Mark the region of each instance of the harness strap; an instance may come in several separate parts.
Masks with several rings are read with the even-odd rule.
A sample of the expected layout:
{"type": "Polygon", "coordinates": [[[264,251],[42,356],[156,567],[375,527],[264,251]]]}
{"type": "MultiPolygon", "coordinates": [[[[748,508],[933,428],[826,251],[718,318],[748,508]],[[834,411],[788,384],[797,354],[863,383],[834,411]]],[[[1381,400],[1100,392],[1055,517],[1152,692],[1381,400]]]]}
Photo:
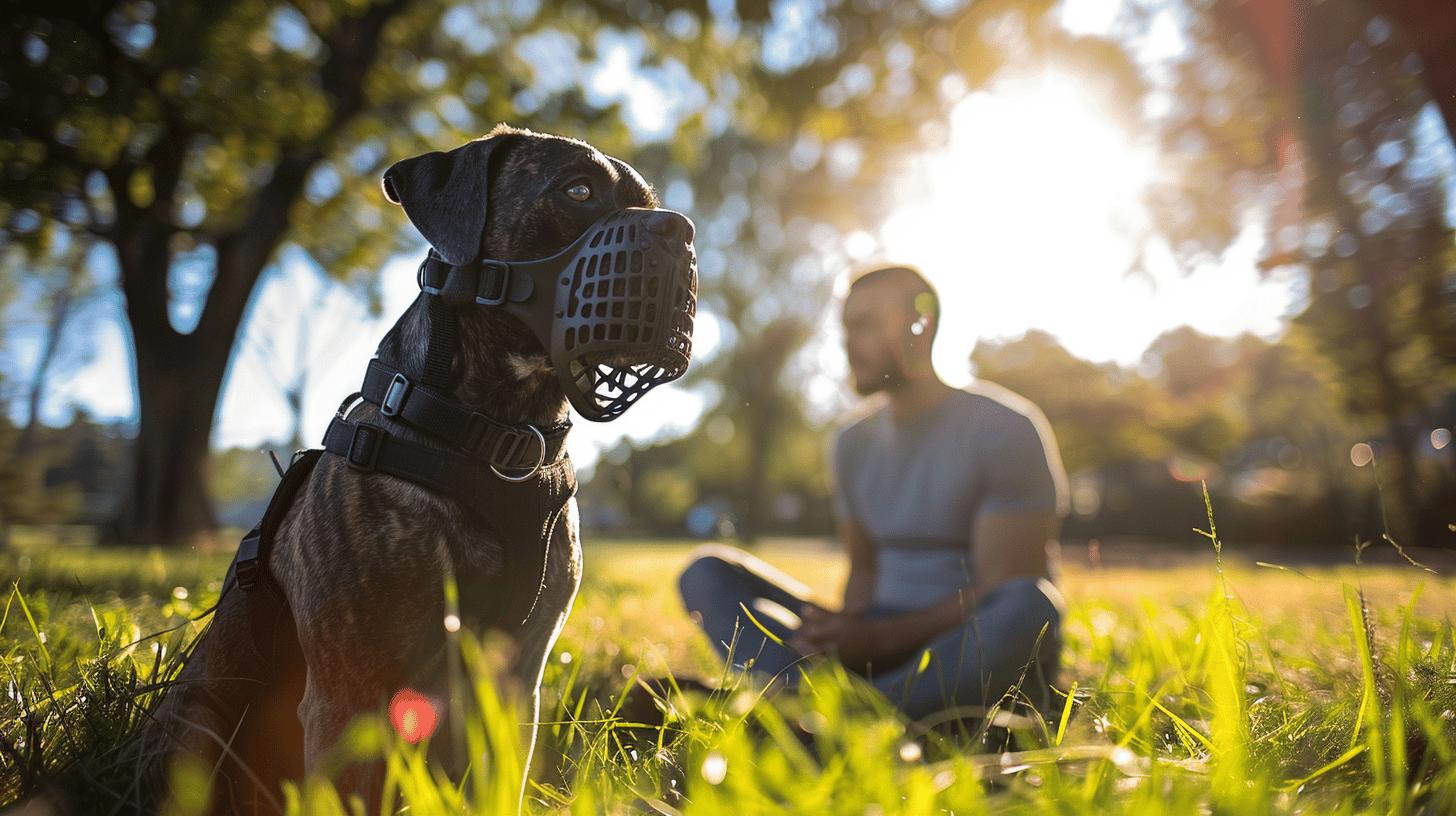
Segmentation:
{"type": "Polygon", "coordinates": [[[276,593],[276,587],[267,579],[265,564],[271,544],[297,493],[313,471],[322,451],[314,449],[298,452],[280,481],[259,524],[243,537],[225,578],[222,595],[235,585],[248,592],[257,586],[263,586],[276,593]]]}
{"type": "Polygon", "coordinates": [[[366,472],[376,471],[392,475],[455,498],[470,506],[477,504],[482,494],[481,485],[499,483],[488,463],[415,443],[389,433],[385,428],[369,423],[356,423],[336,416],[326,431],[323,442],[324,450],[344,458],[352,468],[366,472]]]}
{"type": "Polygon", "coordinates": [[[505,581],[461,581],[462,608],[493,609],[489,621],[514,626],[524,621],[533,610],[544,583],[551,537],[576,487],[574,471],[563,457],[555,467],[543,468],[532,482],[514,483],[497,479],[489,464],[405,440],[376,425],[335,417],[324,435],[324,451],[341,457],[351,467],[364,472],[380,472],[408,481],[454,499],[493,528],[505,549],[505,581]],[[465,594],[478,591],[492,593],[467,604],[465,594]]]}
{"type": "Polygon", "coordinates": [[[420,379],[426,385],[443,391],[449,388],[452,364],[458,336],[458,317],[453,308],[438,296],[426,297],[430,325],[426,351],[426,357],[420,379]]]}
{"type": "Polygon", "coordinates": [[[566,453],[565,443],[571,424],[568,420],[537,431],[533,426],[509,424],[472,410],[420,383],[414,383],[403,373],[376,359],[370,361],[360,392],[362,398],[378,406],[383,416],[402,421],[452,444],[470,455],[481,457],[498,469],[523,470],[533,468],[539,461],[544,468],[558,462],[566,453]]]}

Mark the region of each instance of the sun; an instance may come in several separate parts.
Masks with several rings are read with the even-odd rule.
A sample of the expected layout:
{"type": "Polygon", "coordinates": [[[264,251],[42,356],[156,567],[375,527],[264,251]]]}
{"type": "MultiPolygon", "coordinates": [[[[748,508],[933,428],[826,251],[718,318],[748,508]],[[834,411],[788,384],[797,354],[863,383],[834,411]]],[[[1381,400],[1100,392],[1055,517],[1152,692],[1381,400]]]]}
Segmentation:
{"type": "Polygon", "coordinates": [[[1167,263],[1134,276],[1127,274],[1136,254],[1136,238],[1148,225],[1142,196],[1158,170],[1156,150],[1148,138],[1119,124],[1070,74],[1049,72],[1001,81],[988,90],[967,95],[950,113],[948,146],[918,158],[895,194],[899,205],[878,231],[876,250],[893,259],[919,265],[941,292],[945,313],[936,351],[936,369],[948,382],[962,384],[970,378],[966,359],[978,339],[1015,337],[1034,327],[1049,331],[1075,353],[1088,359],[1134,361],[1160,332],[1187,322],[1214,334],[1278,331],[1291,297],[1260,279],[1251,259],[1255,248],[1236,244],[1223,265],[1186,274],[1167,263]]]}

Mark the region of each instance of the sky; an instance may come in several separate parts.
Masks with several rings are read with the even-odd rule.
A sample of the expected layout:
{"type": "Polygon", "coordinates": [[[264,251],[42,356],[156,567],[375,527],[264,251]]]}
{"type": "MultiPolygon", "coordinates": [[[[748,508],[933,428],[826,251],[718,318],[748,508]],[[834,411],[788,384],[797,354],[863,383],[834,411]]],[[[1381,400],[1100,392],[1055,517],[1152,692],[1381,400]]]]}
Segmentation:
{"type": "MultiPolygon", "coordinates": [[[[935,354],[936,369],[946,381],[962,386],[971,379],[967,361],[976,341],[1013,338],[1033,328],[1048,331],[1073,353],[1090,360],[1136,364],[1152,339],[1181,324],[1221,337],[1247,332],[1275,338],[1304,299],[1298,276],[1262,277],[1253,264],[1261,247],[1251,230],[1218,262],[1183,271],[1155,255],[1140,276],[1127,274],[1133,251],[1130,235],[1141,221],[1137,194],[1153,173],[1154,154],[1138,135],[1121,130],[1067,75],[1050,75],[1006,80],[962,98],[951,114],[946,148],[916,158],[894,191],[894,213],[877,231],[850,235],[845,250],[852,257],[918,264],[941,292],[944,316],[935,354]]],[[[343,397],[355,389],[378,340],[416,295],[415,274],[420,249],[390,261],[382,273],[383,315],[372,319],[342,287],[330,286],[302,253],[284,253],[255,292],[244,334],[233,358],[214,433],[215,446],[254,446],[287,438],[291,423],[279,384],[298,357],[299,319],[305,308],[335,316],[315,332],[305,355],[311,374],[305,400],[305,439],[317,440],[343,397]]],[[[76,403],[102,418],[127,420],[133,416],[133,367],[115,287],[87,313],[80,330],[92,334],[92,359],[48,394],[42,417],[64,422],[76,403]]],[[[620,101],[635,135],[646,140],[666,134],[680,114],[663,88],[681,87],[683,77],[641,69],[641,39],[615,35],[598,40],[599,61],[585,68],[593,101],[620,101]]],[[[610,425],[579,421],[570,439],[571,455],[586,466],[624,436],[640,440],[687,431],[707,404],[706,396],[670,384],[657,389],[632,411],[610,425]]],[[[833,319],[813,359],[819,371],[808,391],[830,406],[848,401],[833,319]]],[[[1115,24],[1117,0],[1069,0],[1060,12],[1063,25],[1079,33],[1104,33],[1115,24]]],[[[6,338],[9,374],[23,377],[35,355],[34,332],[11,331],[6,338]]],[[[1177,27],[1160,23],[1140,46],[1150,62],[1181,48],[1177,27]]],[[[694,351],[708,356],[719,341],[711,314],[700,318],[694,351]]],[[[174,282],[184,290],[204,291],[206,282],[183,270],[174,282]]],[[[548,40],[526,46],[548,56],[560,50],[548,40]]],[[[95,263],[100,277],[114,276],[114,263],[95,263]]]]}

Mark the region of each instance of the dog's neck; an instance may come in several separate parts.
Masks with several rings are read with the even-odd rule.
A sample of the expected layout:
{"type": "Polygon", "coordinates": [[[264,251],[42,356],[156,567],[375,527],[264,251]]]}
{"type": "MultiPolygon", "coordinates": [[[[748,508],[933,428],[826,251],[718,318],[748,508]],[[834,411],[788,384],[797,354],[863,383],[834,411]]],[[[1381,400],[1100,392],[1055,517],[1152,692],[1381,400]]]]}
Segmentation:
{"type": "MultiPolygon", "coordinates": [[[[510,315],[490,307],[467,306],[457,310],[458,341],[451,365],[451,395],[466,407],[502,421],[548,426],[567,417],[568,404],[544,353],[526,327],[510,315]]],[[[379,359],[406,372],[423,372],[431,328],[427,296],[421,293],[380,343],[379,359]]]]}

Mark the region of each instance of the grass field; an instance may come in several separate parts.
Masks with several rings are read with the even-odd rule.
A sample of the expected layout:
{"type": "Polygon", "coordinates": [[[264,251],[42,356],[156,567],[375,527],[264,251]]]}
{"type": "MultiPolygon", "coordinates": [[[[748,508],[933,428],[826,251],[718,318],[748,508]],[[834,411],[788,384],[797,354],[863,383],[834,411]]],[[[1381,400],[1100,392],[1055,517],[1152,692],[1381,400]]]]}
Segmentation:
{"type": "MultiPolygon", "coordinates": [[[[672,580],[691,550],[687,543],[588,543],[585,586],[546,673],[536,780],[527,794],[529,812],[954,814],[985,813],[1456,813],[1456,639],[1446,612],[1456,607],[1456,580],[1406,566],[1338,566],[1281,570],[1241,561],[1232,542],[1220,570],[1213,547],[1161,568],[1065,566],[1062,585],[1069,602],[1062,702],[1046,717],[1012,721],[1009,732],[970,725],[930,729],[898,719],[880,702],[828,666],[801,695],[762,699],[751,685],[730,676],[713,695],[667,693],[663,726],[634,727],[621,700],[639,676],[723,678],[723,669],[681,610],[672,580]]],[[[145,691],[159,660],[150,643],[121,649],[144,634],[184,622],[214,600],[227,556],[99,551],[51,545],[52,538],[36,534],[0,559],[9,591],[2,630],[8,689],[3,710],[0,803],[54,772],[72,755],[94,762],[138,714],[118,699],[145,691]]],[[[499,812],[510,807],[513,736],[489,683],[478,682],[466,697],[491,716],[470,718],[471,755],[488,757],[463,785],[433,777],[422,756],[377,724],[362,724],[348,750],[388,756],[391,780],[411,813],[499,812]]],[[[835,551],[812,542],[777,542],[759,553],[832,599],[844,573],[835,551]]],[[[328,786],[317,782],[292,793],[296,813],[340,810],[328,786]]],[[[487,664],[466,639],[467,665],[487,664]]]]}

